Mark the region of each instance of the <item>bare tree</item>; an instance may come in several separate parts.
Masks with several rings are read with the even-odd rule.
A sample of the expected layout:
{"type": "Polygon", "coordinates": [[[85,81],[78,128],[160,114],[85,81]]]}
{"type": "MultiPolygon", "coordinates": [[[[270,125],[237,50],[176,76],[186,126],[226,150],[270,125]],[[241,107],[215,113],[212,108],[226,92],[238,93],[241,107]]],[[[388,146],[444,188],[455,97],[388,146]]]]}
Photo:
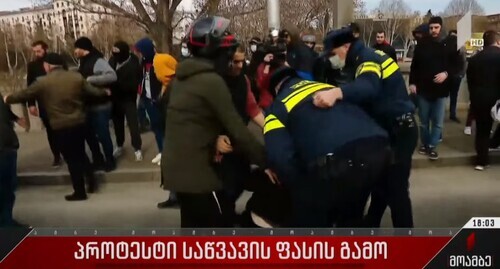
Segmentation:
{"type": "MultiPolygon", "coordinates": [[[[169,53],[173,45],[173,37],[174,31],[187,16],[187,12],[179,8],[182,0],[87,0],[83,1],[77,0],[64,0],[74,5],[77,10],[88,13],[104,15],[108,15],[112,17],[123,17],[131,20],[146,31],[156,43],[159,50],[169,53]]],[[[203,8],[204,12],[210,14],[217,9],[220,0],[208,0],[203,8]]],[[[47,0],[33,0],[38,2],[43,1],[47,2],[47,0]]]]}
{"type": "Polygon", "coordinates": [[[388,40],[391,44],[399,36],[401,24],[403,24],[403,20],[409,17],[411,13],[411,10],[408,4],[403,0],[382,0],[379,5],[377,11],[383,16],[382,29],[387,33],[388,40]]]}
{"type": "Polygon", "coordinates": [[[413,36],[413,30],[417,27],[422,23],[423,19],[419,12],[417,11],[416,11],[409,17],[406,20],[405,19],[401,28],[401,37],[403,41],[404,49],[404,53],[403,55],[405,58],[408,53],[409,49],[412,44],[413,36]]]}
{"type": "Polygon", "coordinates": [[[484,15],[485,13],[484,9],[479,3],[477,0],[451,0],[443,12],[444,17],[445,16],[458,16],[456,15],[462,16],[466,14],[467,12],[471,11],[473,15],[484,15]]]}

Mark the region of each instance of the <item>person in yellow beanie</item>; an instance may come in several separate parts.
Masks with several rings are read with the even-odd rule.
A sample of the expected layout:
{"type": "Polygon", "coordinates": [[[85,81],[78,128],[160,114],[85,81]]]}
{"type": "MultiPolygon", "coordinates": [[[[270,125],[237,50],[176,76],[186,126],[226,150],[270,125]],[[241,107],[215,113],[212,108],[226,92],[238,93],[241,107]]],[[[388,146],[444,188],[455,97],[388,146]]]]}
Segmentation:
{"type": "Polygon", "coordinates": [[[178,63],[175,58],[168,54],[163,54],[157,53],[154,58],[153,62],[154,70],[155,68],[157,78],[163,85],[161,93],[162,97],[165,92],[168,85],[175,75],[176,68],[178,63]]]}
{"type": "MultiPolygon", "coordinates": [[[[166,95],[165,95],[168,86],[175,76],[177,64],[177,60],[169,54],[163,54],[157,53],[154,58],[153,63],[154,68],[156,72],[157,79],[162,83],[161,96],[160,106],[163,107],[160,109],[161,119],[161,124],[163,129],[165,129],[165,119],[166,95]]],[[[176,194],[174,192],[170,192],[169,196],[166,201],[158,203],[157,207],[161,209],[166,208],[170,208],[178,205],[176,194]]]]}

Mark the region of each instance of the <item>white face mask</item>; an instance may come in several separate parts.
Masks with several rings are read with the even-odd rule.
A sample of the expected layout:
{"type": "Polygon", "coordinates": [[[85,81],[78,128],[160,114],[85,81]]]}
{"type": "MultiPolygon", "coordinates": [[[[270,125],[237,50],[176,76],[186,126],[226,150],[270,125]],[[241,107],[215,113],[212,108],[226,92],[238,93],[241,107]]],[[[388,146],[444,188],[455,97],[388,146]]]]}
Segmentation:
{"type": "Polygon", "coordinates": [[[185,47],[182,47],[181,52],[182,56],[185,57],[189,57],[190,55],[189,49],[185,47]]]}
{"type": "Polygon", "coordinates": [[[330,56],[329,60],[333,69],[343,69],[345,66],[345,60],[340,59],[338,55],[336,55],[331,57],[330,56]]]}
{"type": "Polygon", "coordinates": [[[257,45],[254,45],[254,44],[250,46],[250,49],[252,53],[255,53],[257,50],[257,45]]]}

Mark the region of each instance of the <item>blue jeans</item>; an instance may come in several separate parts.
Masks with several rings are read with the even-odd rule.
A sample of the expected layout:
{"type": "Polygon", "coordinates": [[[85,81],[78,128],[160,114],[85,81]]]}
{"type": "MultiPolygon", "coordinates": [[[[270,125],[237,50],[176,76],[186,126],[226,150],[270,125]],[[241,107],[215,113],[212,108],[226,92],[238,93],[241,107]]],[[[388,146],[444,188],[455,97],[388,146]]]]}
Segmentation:
{"type": "Polygon", "coordinates": [[[13,225],[13,210],[15,199],[15,191],[17,184],[17,151],[15,150],[0,151],[0,227],[7,227],[13,225]]]}
{"type": "Polygon", "coordinates": [[[421,96],[418,96],[418,112],[420,120],[420,136],[422,145],[430,147],[436,147],[439,143],[441,136],[444,122],[445,112],[445,98],[439,98],[435,100],[430,101],[421,96]]]}
{"type": "Polygon", "coordinates": [[[109,128],[109,122],[111,118],[111,103],[108,107],[108,105],[96,108],[93,108],[89,111],[90,121],[93,130],[97,136],[98,140],[102,146],[107,163],[108,162],[114,162],[113,151],[113,144],[109,128]]]}
{"type": "Polygon", "coordinates": [[[151,129],[154,133],[159,152],[161,153],[163,149],[164,130],[162,130],[161,117],[159,109],[158,104],[156,103],[152,100],[147,98],[141,97],[142,100],[143,98],[143,103],[147,113],[150,120],[151,129]]]}

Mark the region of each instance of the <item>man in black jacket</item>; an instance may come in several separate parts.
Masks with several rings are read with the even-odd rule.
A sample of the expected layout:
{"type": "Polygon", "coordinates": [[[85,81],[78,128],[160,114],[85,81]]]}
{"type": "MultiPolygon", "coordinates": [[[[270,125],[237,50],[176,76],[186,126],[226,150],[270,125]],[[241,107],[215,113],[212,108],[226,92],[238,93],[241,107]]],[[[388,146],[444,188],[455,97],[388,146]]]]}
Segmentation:
{"type": "Polygon", "coordinates": [[[12,113],[10,109],[4,102],[4,98],[0,93],[0,228],[5,227],[21,226],[13,219],[13,215],[12,215],[15,199],[15,191],[17,183],[17,151],[19,147],[19,142],[12,123],[17,122],[23,127],[23,119],[19,119],[16,115],[12,113]]]}
{"type": "Polygon", "coordinates": [[[444,121],[446,97],[449,95],[448,79],[449,75],[449,59],[446,46],[442,32],[442,26],[443,22],[441,17],[432,17],[429,22],[430,36],[424,37],[416,46],[411,66],[410,79],[410,90],[413,94],[417,94],[420,122],[420,135],[422,145],[418,153],[428,156],[430,160],[437,160],[439,156],[436,150],[440,140],[444,121]]]}
{"type": "MultiPolygon", "coordinates": [[[[109,121],[111,117],[111,101],[109,97],[97,99],[91,99],[88,114],[89,130],[86,136],[86,140],[91,150],[94,164],[97,170],[104,170],[108,172],[112,171],[116,169],[116,163],[113,154],[113,144],[109,129],[109,121]],[[100,149],[99,142],[102,146],[106,162],[104,163],[100,149]]],[[[78,70],[89,83],[95,86],[109,89],[117,80],[115,71],[110,67],[108,62],[103,58],[103,54],[94,47],[90,39],[86,37],[82,37],[75,41],[75,55],[79,58],[80,64],[78,70]]]]}
{"type": "MultiPolygon", "coordinates": [[[[52,127],[50,125],[46,111],[44,107],[36,100],[30,100],[28,103],[29,111],[32,116],[39,116],[43,123],[45,127],[50,148],[54,157],[52,166],[55,168],[61,167],[61,153],[57,143],[56,143],[52,127]],[[38,104],[38,110],[37,107],[37,102],[38,104]]],[[[35,60],[29,63],[27,69],[27,85],[29,86],[35,82],[38,78],[46,75],[43,65],[43,60],[46,54],[48,49],[48,45],[43,41],[37,41],[32,44],[32,50],[35,56],[35,60]]]]}
{"type": "Polygon", "coordinates": [[[131,54],[129,45],[126,42],[120,41],[113,46],[113,57],[109,60],[110,65],[115,71],[117,75],[117,81],[112,88],[112,101],[113,105],[112,114],[116,138],[116,148],[113,154],[116,159],[122,154],[125,137],[125,117],[126,117],[135,154],[135,161],[142,161],[143,159],[141,148],[142,148],[142,142],[140,134],[138,117],[136,101],[138,88],[142,78],[142,73],[140,64],[136,56],[131,54]]]}
{"type": "Polygon", "coordinates": [[[471,108],[472,112],[475,116],[476,122],[476,133],[475,144],[477,155],[476,166],[476,170],[483,171],[489,164],[489,158],[488,153],[490,134],[492,127],[493,120],[490,114],[491,109],[500,97],[500,34],[495,31],[486,31],[483,36],[485,49],[471,58],[467,70],[467,81],[470,94],[471,108]]]}
{"type": "Polygon", "coordinates": [[[392,47],[386,39],[386,35],[385,31],[378,31],[376,35],[376,42],[373,46],[374,49],[382,51],[390,57],[396,62],[398,61],[395,49],[392,47]]]}

